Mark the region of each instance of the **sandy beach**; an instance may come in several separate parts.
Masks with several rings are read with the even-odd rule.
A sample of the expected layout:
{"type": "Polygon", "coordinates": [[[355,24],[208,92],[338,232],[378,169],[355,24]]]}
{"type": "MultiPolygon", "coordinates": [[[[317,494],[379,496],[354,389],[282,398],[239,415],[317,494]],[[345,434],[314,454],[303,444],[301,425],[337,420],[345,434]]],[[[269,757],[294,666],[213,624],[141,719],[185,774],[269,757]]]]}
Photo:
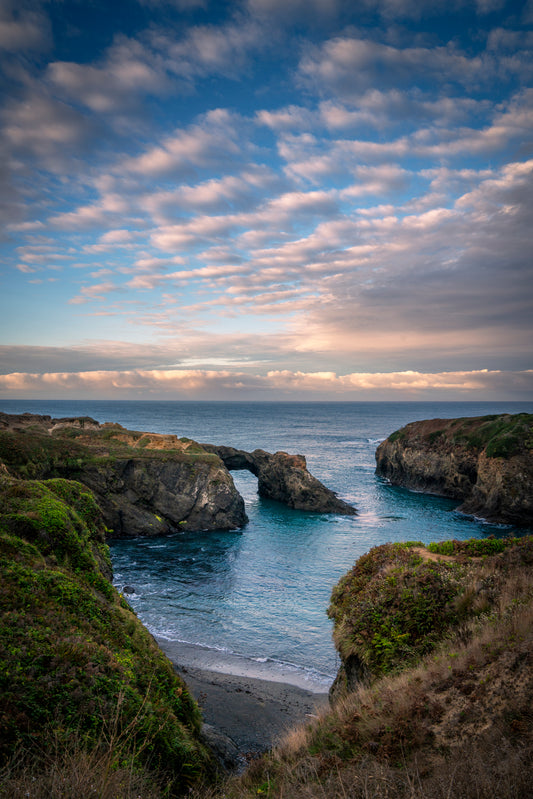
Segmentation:
{"type": "Polygon", "coordinates": [[[236,675],[190,665],[187,646],[183,652],[180,643],[157,640],[160,646],[170,659],[191,690],[202,711],[204,722],[233,741],[241,757],[250,758],[274,746],[286,731],[299,724],[307,721],[328,705],[327,688],[322,692],[312,691],[284,682],[261,679],[254,676],[236,675]]]}

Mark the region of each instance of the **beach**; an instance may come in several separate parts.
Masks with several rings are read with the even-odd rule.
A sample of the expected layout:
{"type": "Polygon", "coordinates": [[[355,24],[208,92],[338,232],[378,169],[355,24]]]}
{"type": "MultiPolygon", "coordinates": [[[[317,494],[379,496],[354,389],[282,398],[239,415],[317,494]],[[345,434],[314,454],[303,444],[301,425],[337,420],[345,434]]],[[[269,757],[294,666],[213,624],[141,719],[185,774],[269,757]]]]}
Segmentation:
{"type": "Polygon", "coordinates": [[[310,720],[328,705],[327,687],[313,686],[313,691],[278,679],[266,679],[244,673],[244,667],[239,675],[217,670],[221,668],[228,668],[227,662],[222,655],[219,664],[214,663],[216,655],[211,652],[202,653],[201,648],[162,639],[158,639],[158,643],[189,687],[200,707],[205,724],[232,741],[240,758],[249,759],[276,745],[286,732],[295,726],[310,720]],[[215,667],[205,668],[197,665],[204,654],[215,667]]]}

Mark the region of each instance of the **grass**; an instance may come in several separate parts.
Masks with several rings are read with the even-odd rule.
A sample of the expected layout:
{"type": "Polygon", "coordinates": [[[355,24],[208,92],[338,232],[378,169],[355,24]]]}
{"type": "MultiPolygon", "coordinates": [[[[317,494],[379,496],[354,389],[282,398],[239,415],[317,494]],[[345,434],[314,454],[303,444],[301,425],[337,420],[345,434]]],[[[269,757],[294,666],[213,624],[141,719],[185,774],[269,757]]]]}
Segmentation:
{"type": "MultiPolygon", "coordinates": [[[[433,447],[444,449],[462,447],[476,453],[484,452],[487,457],[508,459],[516,455],[529,452],[533,449],[533,414],[521,413],[513,415],[506,414],[448,420],[441,420],[441,426],[435,429],[434,423],[430,423],[432,427],[425,435],[425,440],[433,447]]],[[[387,440],[392,443],[399,440],[409,444],[410,437],[420,423],[414,423],[391,434],[387,440]]]]}
{"type": "MultiPolygon", "coordinates": [[[[440,542],[426,547],[419,542],[383,545],[363,555],[334,589],[329,613],[334,622],[334,636],[345,670],[356,663],[363,678],[351,691],[340,679],[334,705],[319,718],[288,733],[274,750],[253,763],[245,774],[215,783],[212,759],[199,740],[200,714],[186,687],[129,606],[109,582],[110,564],[101,514],[90,492],[76,481],[63,479],[62,471],[123,456],[162,458],[141,435],[113,427],[99,438],[98,431],[68,430],[61,437],[0,433],[0,454],[14,474],[50,479],[0,479],[0,798],[68,799],[81,796],[105,799],[158,799],[186,795],[193,799],[440,799],[519,799],[530,794],[532,781],[533,621],[533,537],[440,542]]],[[[448,428],[431,432],[436,447],[457,436],[468,446],[500,454],[531,447],[531,419],[523,414],[513,417],[485,417],[473,427],[468,420],[454,420],[448,428]]],[[[186,462],[215,458],[193,448],[186,462]]],[[[169,449],[164,457],[185,458],[187,454],[169,449]]]]}
{"type": "Polygon", "coordinates": [[[292,731],[274,751],[252,765],[247,774],[226,784],[222,790],[198,793],[196,799],[249,799],[260,796],[276,799],[470,799],[522,799],[530,794],[533,759],[531,705],[533,692],[533,582],[531,570],[531,539],[509,544],[505,551],[479,564],[479,576],[495,577],[491,612],[469,618],[461,627],[451,631],[415,664],[375,677],[346,695],[316,721],[292,731]]]}
{"type": "Polygon", "coordinates": [[[218,456],[207,452],[198,444],[186,445],[188,441],[170,441],[162,448],[151,448],[152,440],[157,440],[156,436],[127,430],[123,428],[110,426],[96,430],[88,430],[77,428],[61,428],[51,435],[38,429],[34,430],[0,431],[0,462],[5,463],[11,474],[24,479],[43,479],[55,477],[77,478],[88,467],[103,467],[117,460],[134,459],[179,462],[193,465],[201,463],[212,464],[218,462],[218,456]]]}

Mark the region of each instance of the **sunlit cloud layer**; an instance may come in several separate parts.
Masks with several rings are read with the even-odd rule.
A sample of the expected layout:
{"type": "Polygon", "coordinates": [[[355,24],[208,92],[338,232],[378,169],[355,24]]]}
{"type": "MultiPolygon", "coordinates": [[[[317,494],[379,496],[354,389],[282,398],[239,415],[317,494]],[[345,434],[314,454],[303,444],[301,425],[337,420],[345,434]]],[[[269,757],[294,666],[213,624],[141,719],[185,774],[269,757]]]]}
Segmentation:
{"type": "Polygon", "coordinates": [[[243,0],[225,3],[203,0],[130,0],[127,16],[102,0],[92,3],[5,0],[0,11],[1,106],[0,111],[0,203],[3,276],[0,361],[0,397],[105,396],[235,398],[517,398],[531,398],[533,142],[533,6],[510,1],[370,0],[355,4],[342,0],[243,0]]]}
{"type": "Polygon", "coordinates": [[[508,373],[484,370],[475,372],[423,373],[410,371],[391,373],[358,373],[338,375],[333,372],[311,372],[272,371],[264,375],[228,370],[199,370],[187,369],[145,370],[138,369],[130,371],[105,371],[37,374],[21,373],[0,376],[0,386],[3,390],[21,396],[36,398],[48,396],[55,391],[57,396],[77,397],[159,398],[171,395],[180,399],[200,398],[208,399],[215,395],[224,399],[267,399],[291,397],[297,391],[300,398],[313,399],[333,396],[340,399],[368,398],[375,399],[383,396],[384,391],[389,398],[425,399],[429,397],[448,398],[458,392],[461,396],[483,398],[498,393],[505,398],[514,397],[515,393],[531,391],[533,387],[533,371],[508,373]]]}

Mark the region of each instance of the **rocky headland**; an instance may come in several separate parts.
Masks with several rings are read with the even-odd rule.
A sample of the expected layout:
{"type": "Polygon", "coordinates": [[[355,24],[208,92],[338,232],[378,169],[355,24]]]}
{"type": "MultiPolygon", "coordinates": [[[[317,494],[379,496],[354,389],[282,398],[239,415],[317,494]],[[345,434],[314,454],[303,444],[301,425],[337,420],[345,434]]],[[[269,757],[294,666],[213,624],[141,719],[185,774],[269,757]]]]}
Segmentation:
{"type": "Polygon", "coordinates": [[[395,485],[460,500],[460,511],[492,521],[533,527],[533,415],[522,413],[514,415],[497,415],[446,420],[438,419],[414,422],[395,432],[379,445],[376,453],[377,473],[395,485]]]}
{"type": "Polygon", "coordinates": [[[282,502],[293,508],[324,513],[356,513],[353,508],[341,500],[308,472],[304,457],[280,452],[272,454],[259,450],[249,453],[225,447],[199,444],[187,438],[128,430],[118,424],[109,423],[101,424],[88,417],[59,419],[31,414],[13,415],[0,413],[0,462],[7,473],[15,477],[41,479],[59,477],[77,480],[92,491],[103,514],[108,537],[154,536],[170,532],[242,528],[247,520],[243,500],[235,487],[229,469],[248,469],[258,476],[259,495],[282,502]]]}

